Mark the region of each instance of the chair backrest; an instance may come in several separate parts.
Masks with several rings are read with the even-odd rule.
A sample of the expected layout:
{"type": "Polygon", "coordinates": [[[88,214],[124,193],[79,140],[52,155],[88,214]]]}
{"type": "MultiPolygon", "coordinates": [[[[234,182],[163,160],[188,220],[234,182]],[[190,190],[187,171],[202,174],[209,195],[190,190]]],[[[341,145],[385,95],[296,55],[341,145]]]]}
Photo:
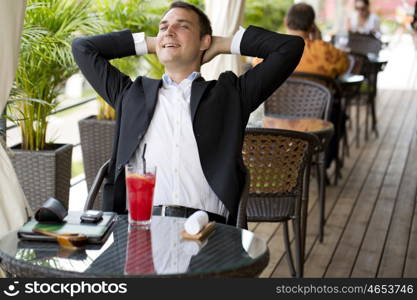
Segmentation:
{"type": "Polygon", "coordinates": [[[291,78],[305,79],[308,80],[318,83],[325,86],[327,88],[328,88],[332,97],[332,101],[336,101],[340,98],[343,93],[342,89],[336,78],[335,78],[328,76],[315,73],[301,72],[293,72],[290,77],[291,78]]]}
{"type": "Polygon", "coordinates": [[[322,84],[309,80],[297,78],[289,78],[268,98],[264,104],[264,113],[268,116],[303,118],[316,118],[328,120],[330,115],[330,110],[332,97],[328,88],[322,84]]]}
{"type": "Polygon", "coordinates": [[[254,128],[246,129],[242,152],[245,165],[250,173],[250,179],[249,195],[262,197],[278,195],[286,196],[302,196],[305,172],[310,170],[311,157],[315,146],[319,143],[317,137],[309,133],[276,129],[254,128]]]}
{"type": "Polygon", "coordinates": [[[382,49],[382,45],[383,45],[382,41],[377,38],[371,34],[366,34],[354,33],[350,32],[348,38],[348,42],[347,46],[350,50],[352,53],[356,53],[364,55],[371,53],[378,55],[379,51],[382,49]]]}

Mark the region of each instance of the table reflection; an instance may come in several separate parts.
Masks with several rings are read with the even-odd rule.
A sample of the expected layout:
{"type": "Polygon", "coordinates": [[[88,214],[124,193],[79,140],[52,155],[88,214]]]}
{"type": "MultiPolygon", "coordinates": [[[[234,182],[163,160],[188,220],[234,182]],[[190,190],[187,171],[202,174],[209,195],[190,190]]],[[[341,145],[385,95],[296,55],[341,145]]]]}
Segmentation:
{"type": "Polygon", "coordinates": [[[125,265],[124,274],[130,275],[137,274],[151,274],[155,273],[152,252],[152,242],[151,231],[148,229],[144,229],[134,226],[129,227],[127,248],[125,265]]]}
{"type": "Polygon", "coordinates": [[[184,220],[175,218],[154,218],[149,228],[134,226],[129,226],[126,260],[125,265],[125,275],[150,274],[165,274],[182,273],[186,272],[189,266],[192,256],[197,255],[200,250],[207,242],[207,239],[204,242],[181,239],[180,233],[184,227],[184,220]]]}

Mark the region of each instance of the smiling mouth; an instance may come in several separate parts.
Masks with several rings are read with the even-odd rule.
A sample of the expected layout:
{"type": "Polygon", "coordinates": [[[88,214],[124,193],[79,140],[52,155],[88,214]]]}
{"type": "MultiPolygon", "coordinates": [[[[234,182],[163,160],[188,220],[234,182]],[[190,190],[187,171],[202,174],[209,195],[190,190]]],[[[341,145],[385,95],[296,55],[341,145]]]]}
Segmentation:
{"type": "Polygon", "coordinates": [[[179,44],[173,43],[167,43],[162,46],[164,48],[179,48],[180,46],[179,44]]]}

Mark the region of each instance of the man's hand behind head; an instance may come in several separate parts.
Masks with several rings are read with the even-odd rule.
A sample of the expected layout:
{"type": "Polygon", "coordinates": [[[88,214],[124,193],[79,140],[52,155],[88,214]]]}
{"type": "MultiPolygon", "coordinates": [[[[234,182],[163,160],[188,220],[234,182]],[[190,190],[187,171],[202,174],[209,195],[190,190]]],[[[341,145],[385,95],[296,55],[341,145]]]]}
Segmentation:
{"type": "Polygon", "coordinates": [[[202,64],[206,63],[210,61],[216,56],[220,54],[230,54],[230,50],[231,46],[232,38],[228,37],[211,36],[211,42],[210,46],[204,53],[202,59],[202,64]]]}

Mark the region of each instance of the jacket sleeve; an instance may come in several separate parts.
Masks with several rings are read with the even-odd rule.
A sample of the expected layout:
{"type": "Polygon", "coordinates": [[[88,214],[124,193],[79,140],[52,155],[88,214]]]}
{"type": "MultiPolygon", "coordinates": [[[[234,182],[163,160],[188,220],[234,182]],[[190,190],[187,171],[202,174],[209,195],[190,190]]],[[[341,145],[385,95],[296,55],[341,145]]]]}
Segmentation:
{"type": "Polygon", "coordinates": [[[304,47],[304,41],[301,37],[290,35],[276,33],[257,27],[251,26],[246,29],[241,42],[241,55],[263,58],[263,61],[238,78],[238,86],[242,102],[247,114],[249,114],[259,106],[263,102],[287,79],[297,66],[301,58],[304,47]]]}
{"type": "Polygon", "coordinates": [[[131,79],[109,63],[109,60],[129,56],[136,55],[132,34],[129,30],[124,30],[105,34],[75,38],[72,43],[72,50],[74,58],[81,71],[88,81],[100,96],[113,107],[117,106],[117,101],[119,101],[124,92],[132,83],[131,79]]]}

